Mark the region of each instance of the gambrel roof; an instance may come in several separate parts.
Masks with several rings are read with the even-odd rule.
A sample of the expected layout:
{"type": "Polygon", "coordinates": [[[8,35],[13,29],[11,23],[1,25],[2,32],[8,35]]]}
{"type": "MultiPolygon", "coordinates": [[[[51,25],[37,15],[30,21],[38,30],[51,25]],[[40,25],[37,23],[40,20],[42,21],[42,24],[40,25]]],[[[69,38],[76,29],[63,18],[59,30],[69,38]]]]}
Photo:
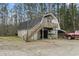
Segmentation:
{"type": "Polygon", "coordinates": [[[34,26],[40,22],[41,22],[42,18],[37,18],[39,19],[34,19],[30,20],[20,23],[18,30],[19,28],[19,30],[26,29],[30,29],[34,27],[34,26]]]}
{"type": "Polygon", "coordinates": [[[30,20],[20,23],[19,28],[17,29],[21,30],[25,29],[29,29],[33,28],[36,24],[40,23],[43,18],[47,17],[52,16],[52,18],[53,20],[51,21],[57,24],[58,24],[58,28],[60,29],[60,26],[59,26],[57,18],[51,13],[47,14],[46,14],[42,17],[38,17],[40,18],[30,20]]]}

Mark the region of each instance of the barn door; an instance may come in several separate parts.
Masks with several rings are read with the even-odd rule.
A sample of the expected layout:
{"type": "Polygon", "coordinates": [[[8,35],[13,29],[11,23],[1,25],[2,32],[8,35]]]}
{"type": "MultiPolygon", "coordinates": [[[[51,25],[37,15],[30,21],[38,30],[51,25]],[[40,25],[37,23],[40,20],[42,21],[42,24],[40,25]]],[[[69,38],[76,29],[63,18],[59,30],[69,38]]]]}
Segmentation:
{"type": "Polygon", "coordinates": [[[40,39],[47,39],[48,37],[48,29],[44,28],[43,30],[40,30],[40,39]]]}
{"type": "Polygon", "coordinates": [[[44,29],[44,39],[47,39],[48,37],[48,29],[44,29]]]}

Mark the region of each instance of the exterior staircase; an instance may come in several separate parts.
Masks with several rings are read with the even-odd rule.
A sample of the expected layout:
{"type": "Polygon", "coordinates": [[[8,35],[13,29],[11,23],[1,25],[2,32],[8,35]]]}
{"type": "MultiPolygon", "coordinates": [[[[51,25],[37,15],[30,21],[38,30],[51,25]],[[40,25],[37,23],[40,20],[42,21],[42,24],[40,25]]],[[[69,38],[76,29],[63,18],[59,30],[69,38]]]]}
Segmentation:
{"type": "MultiPolygon", "coordinates": [[[[31,30],[31,32],[28,36],[27,38],[30,39],[31,39],[32,36],[36,33],[43,28],[43,23],[39,22],[38,24],[34,26],[31,30]]],[[[27,40],[28,39],[26,39],[26,40],[27,40]]]]}
{"type": "Polygon", "coordinates": [[[44,27],[46,27],[51,28],[56,26],[54,26],[55,24],[48,23],[44,23],[43,21],[41,22],[40,22],[34,26],[31,30],[31,31],[28,35],[27,37],[26,35],[24,36],[28,39],[25,40],[27,40],[31,39],[32,36],[44,27]]]}

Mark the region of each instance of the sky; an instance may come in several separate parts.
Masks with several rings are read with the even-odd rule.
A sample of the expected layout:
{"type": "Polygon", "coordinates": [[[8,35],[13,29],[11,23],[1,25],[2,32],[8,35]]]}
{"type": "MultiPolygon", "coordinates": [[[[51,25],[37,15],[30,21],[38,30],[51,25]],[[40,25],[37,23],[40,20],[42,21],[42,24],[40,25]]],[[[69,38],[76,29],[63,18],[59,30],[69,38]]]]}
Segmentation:
{"type": "Polygon", "coordinates": [[[13,8],[15,4],[13,3],[9,3],[8,8],[11,9],[13,8]]]}
{"type": "MultiPolygon", "coordinates": [[[[14,7],[15,3],[9,3],[8,8],[11,9],[14,7]]],[[[68,7],[69,4],[70,3],[66,3],[68,7]]],[[[79,7],[79,4],[77,4],[77,7],[79,7]]]]}
{"type": "MultiPolygon", "coordinates": [[[[8,8],[11,9],[14,7],[15,3],[9,3],[8,8]]],[[[69,5],[69,3],[66,4],[69,5]]]]}

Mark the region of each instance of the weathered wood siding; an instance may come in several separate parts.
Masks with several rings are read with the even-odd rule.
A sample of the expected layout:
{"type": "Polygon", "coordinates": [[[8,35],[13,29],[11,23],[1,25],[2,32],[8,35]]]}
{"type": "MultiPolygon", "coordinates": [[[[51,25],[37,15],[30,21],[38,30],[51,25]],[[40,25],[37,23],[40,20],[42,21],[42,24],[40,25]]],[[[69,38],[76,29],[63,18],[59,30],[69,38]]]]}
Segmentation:
{"type": "MultiPolygon", "coordinates": [[[[50,17],[49,18],[44,18],[43,16],[42,20],[32,28],[34,28],[28,29],[28,31],[27,31],[27,29],[26,30],[18,30],[18,35],[20,37],[26,36],[27,37],[27,32],[28,32],[28,35],[30,37],[31,40],[36,40],[39,39],[39,33],[38,33],[40,29],[42,29],[43,27],[47,27],[47,28],[53,28],[54,30],[52,30],[52,32],[55,32],[55,35],[53,35],[54,38],[57,38],[58,37],[58,31],[57,30],[60,29],[60,26],[59,26],[58,19],[53,14],[50,14],[52,16],[52,19],[50,19],[50,17]],[[33,35],[31,37],[30,36],[32,33],[33,35]],[[42,25],[40,26],[40,24],[42,25]],[[41,27],[41,26],[43,26],[41,27]],[[35,32],[35,33],[34,32],[35,32]],[[34,34],[33,33],[34,33],[34,34]]],[[[46,16],[47,17],[47,16],[46,16]]]]}

